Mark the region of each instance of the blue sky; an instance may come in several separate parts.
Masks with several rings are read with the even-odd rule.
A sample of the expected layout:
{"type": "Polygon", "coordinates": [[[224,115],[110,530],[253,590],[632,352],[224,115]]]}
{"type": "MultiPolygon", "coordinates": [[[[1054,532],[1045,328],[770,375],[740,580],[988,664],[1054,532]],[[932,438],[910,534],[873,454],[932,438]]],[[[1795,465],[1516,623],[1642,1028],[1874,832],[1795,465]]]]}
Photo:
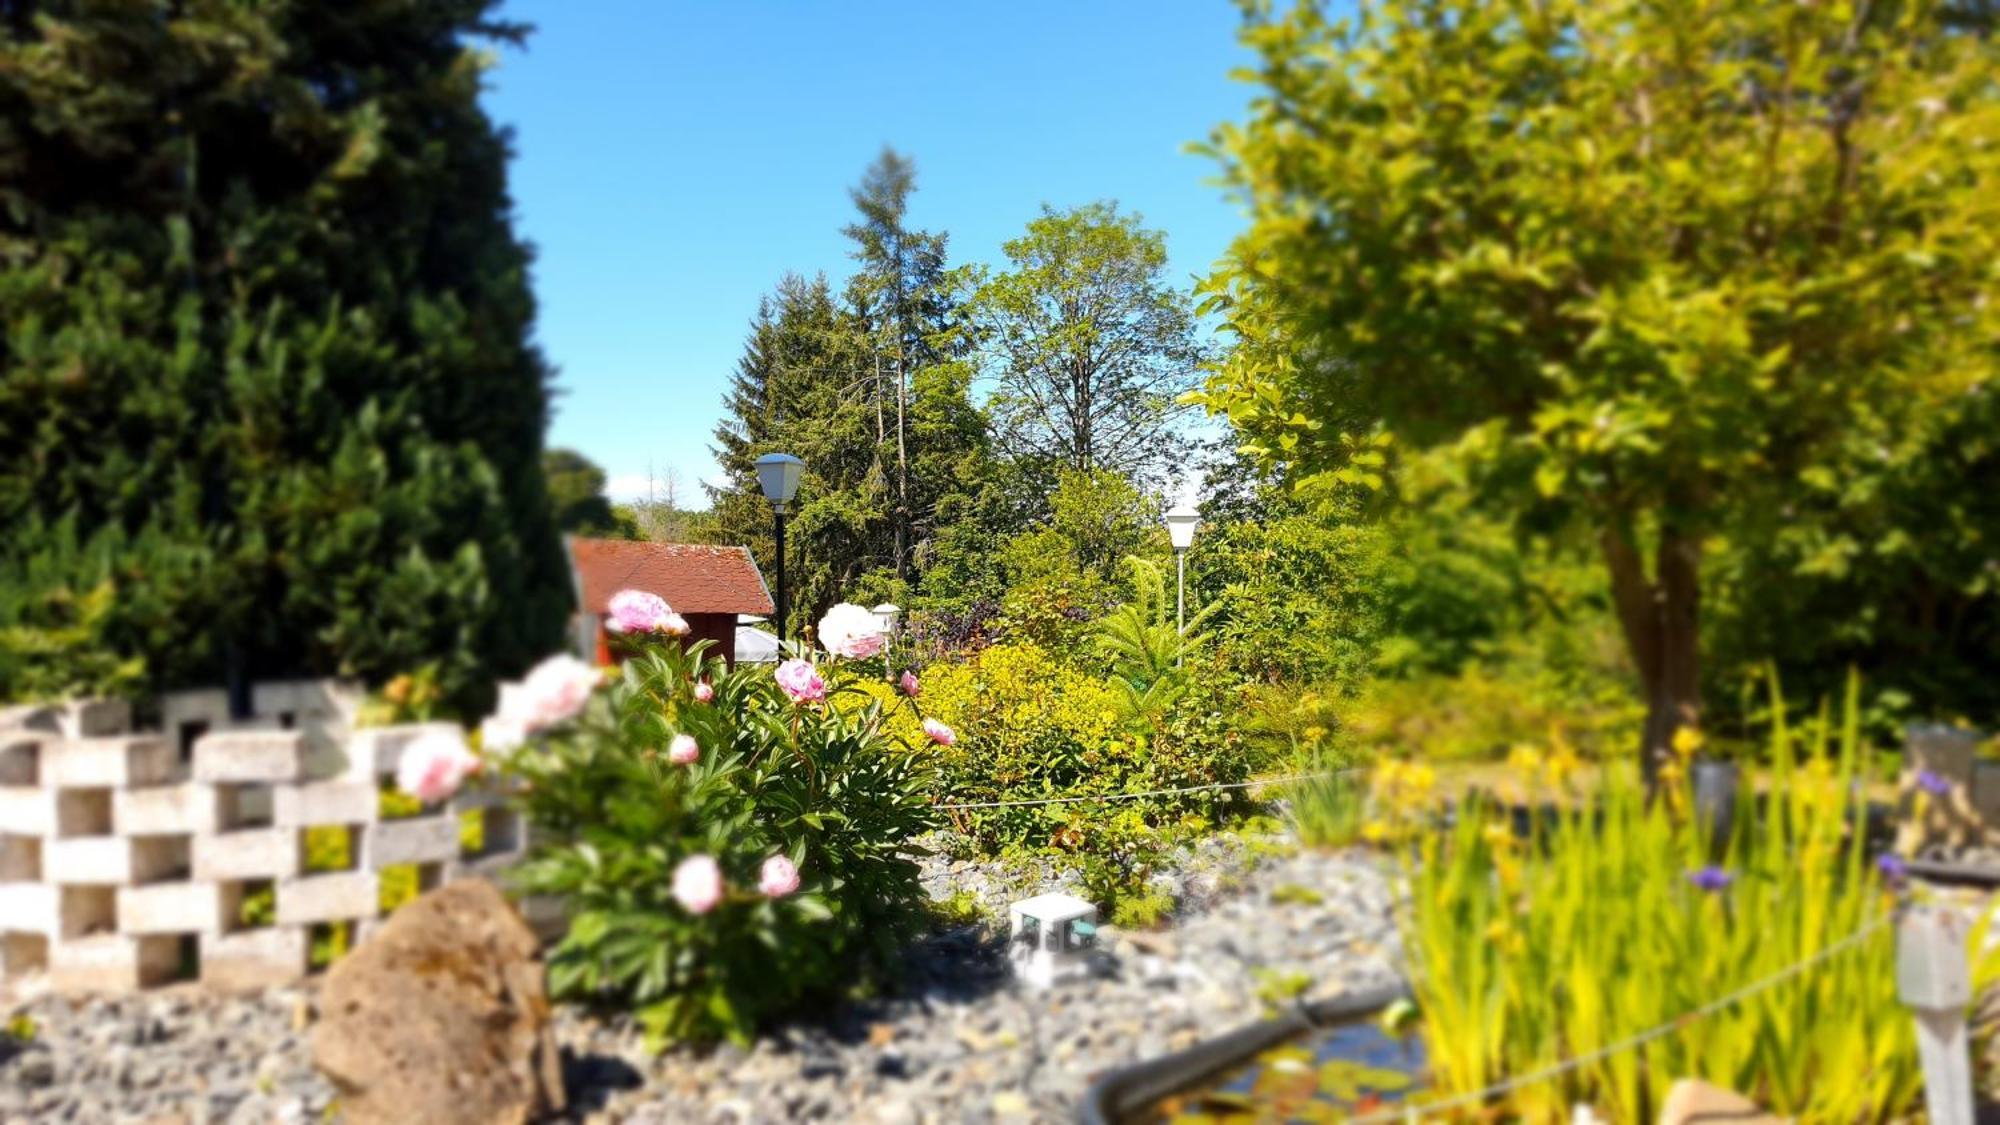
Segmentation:
{"type": "Polygon", "coordinates": [[[651,471],[678,475],[688,502],[703,503],[697,483],[718,471],[708,448],[720,398],[759,298],[788,270],[843,279],[853,270],[839,229],[852,215],[847,191],[886,142],[915,157],[920,181],[911,209],[916,226],[949,231],[954,261],[993,261],[1045,201],[1060,207],[1111,197],[1167,233],[1174,277],[1184,282],[1219,256],[1242,221],[1213,182],[1214,165],[1183,150],[1219,123],[1240,117],[1252,91],[1226,75],[1248,58],[1235,43],[1236,9],[1228,0],[977,4],[515,0],[503,14],[537,26],[526,50],[502,52],[485,104],[517,137],[511,180],[520,232],[537,247],[538,340],[560,372],[551,443],[580,449],[612,474],[614,493],[631,494],[651,471]]]}

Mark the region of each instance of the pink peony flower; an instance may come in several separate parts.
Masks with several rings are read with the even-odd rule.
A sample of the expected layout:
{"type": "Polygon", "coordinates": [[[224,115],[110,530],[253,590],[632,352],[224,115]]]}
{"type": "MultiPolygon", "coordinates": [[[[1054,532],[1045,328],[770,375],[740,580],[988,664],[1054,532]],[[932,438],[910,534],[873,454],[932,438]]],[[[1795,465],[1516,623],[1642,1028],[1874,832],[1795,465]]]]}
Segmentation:
{"type": "Polygon", "coordinates": [[[944,746],[952,746],[956,740],[955,732],[946,724],[934,718],[926,718],[922,725],[925,734],[938,744],[944,746]]]}
{"type": "Polygon", "coordinates": [[[708,855],[694,855],[685,859],[675,868],[672,878],[671,894],[681,906],[694,915],[705,914],[719,904],[723,891],[722,875],[716,861],[708,855]]]}
{"type": "Polygon", "coordinates": [[[581,712],[602,678],[599,670],[571,655],[561,654],[547,658],[530,671],[518,691],[509,698],[503,697],[502,717],[518,721],[527,732],[532,733],[571,719],[581,712]]]}
{"type": "Polygon", "coordinates": [[[880,653],[885,645],[881,624],[871,611],[850,603],[841,603],[832,607],[819,623],[818,636],[822,645],[833,655],[852,658],[868,658],[880,653]]]}
{"type": "MultiPolygon", "coordinates": [[[[607,605],[606,630],[618,634],[666,632],[669,619],[679,620],[664,599],[653,593],[634,589],[624,589],[613,595],[607,605]]],[[[684,632],[685,623],[681,622],[684,632]]]]}
{"type": "Polygon", "coordinates": [[[706,681],[699,681],[693,689],[693,697],[697,702],[706,704],[713,701],[715,694],[714,688],[706,681]]]}
{"type": "Polygon", "coordinates": [[[487,751],[502,753],[516,749],[525,743],[528,733],[521,722],[496,714],[482,721],[480,731],[482,748],[487,751]]]}
{"type": "Polygon", "coordinates": [[[917,676],[912,671],[906,671],[901,675],[899,683],[902,692],[911,699],[920,696],[920,686],[917,676]]]}
{"type": "Polygon", "coordinates": [[[766,859],[762,865],[759,889],[768,898],[781,898],[794,892],[800,887],[800,877],[797,869],[790,859],[783,855],[773,855],[766,859]]]}
{"type": "Polygon", "coordinates": [[[691,765],[699,759],[700,751],[698,743],[692,736],[683,733],[675,735],[671,741],[667,756],[670,762],[677,765],[691,765]]]}
{"type": "Polygon", "coordinates": [[[783,691],[796,703],[816,702],[824,699],[827,691],[825,682],[811,663],[801,659],[792,659],[781,663],[775,671],[776,681],[783,691]]]}
{"type": "Polygon", "coordinates": [[[434,804],[449,799],[458,789],[466,777],[479,767],[479,759],[471,753],[460,735],[439,731],[420,736],[405,747],[399,760],[396,775],[398,790],[427,804],[434,804]]]}
{"type": "Polygon", "coordinates": [[[681,615],[670,611],[659,622],[658,631],[666,635],[675,636],[685,636],[691,631],[689,625],[681,615]]]}

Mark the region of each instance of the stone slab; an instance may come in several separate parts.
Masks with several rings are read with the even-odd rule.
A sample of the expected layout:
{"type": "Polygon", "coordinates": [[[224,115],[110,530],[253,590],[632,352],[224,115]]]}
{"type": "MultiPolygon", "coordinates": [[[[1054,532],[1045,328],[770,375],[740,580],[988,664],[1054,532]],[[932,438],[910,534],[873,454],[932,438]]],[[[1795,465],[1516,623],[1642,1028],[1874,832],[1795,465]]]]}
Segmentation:
{"type": "Polygon", "coordinates": [[[202,936],[200,948],[200,976],[204,985],[226,991],[249,991],[291,983],[305,975],[308,969],[310,936],[300,927],[273,926],[235,932],[202,936]]]}
{"type": "Polygon", "coordinates": [[[175,934],[213,932],[223,929],[220,887],[213,883],[189,881],[120,888],[117,898],[118,930],[124,934],[175,934]]]}
{"type": "Polygon", "coordinates": [[[131,735],[100,738],[72,738],[43,745],[41,786],[60,788],[120,787],[150,785],[172,781],[178,769],[178,754],[170,741],[158,735],[131,735]]]}
{"type": "Polygon", "coordinates": [[[380,807],[380,791],[373,781],[364,782],[335,780],[280,787],[274,790],[274,824],[295,829],[316,826],[366,824],[376,820],[380,807]]]}
{"type": "Polygon", "coordinates": [[[207,834],[220,830],[217,794],[214,786],[196,781],[176,784],[123,789],[113,793],[113,823],[116,832],[122,835],[187,834],[207,834]]]}
{"type": "Polygon", "coordinates": [[[175,942],[150,940],[123,934],[107,934],[52,944],[48,953],[49,984],[61,992],[126,992],[172,978],[178,968],[179,952],[175,942]]]}
{"type": "Polygon", "coordinates": [[[276,888],[276,917],[280,926],[303,925],[372,917],[380,913],[379,882],[373,871],[351,871],[310,875],[296,879],[280,881],[276,888]]]}
{"type": "Polygon", "coordinates": [[[272,827],[239,829],[195,838],[192,842],[192,870],[194,880],[206,882],[285,879],[299,875],[301,847],[298,830],[272,827]]]}
{"type": "Polygon", "coordinates": [[[194,779],[199,782],[231,784],[296,782],[303,777],[306,748],[304,735],[298,731],[246,730],[207,733],[195,743],[193,755],[194,779]]]}
{"type": "Polygon", "coordinates": [[[40,882],[0,883],[0,928],[8,931],[38,934],[53,937],[61,933],[60,893],[56,885],[40,882]]]}
{"type": "Polygon", "coordinates": [[[38,836],[54,836],[58,828],[58,798],[55,789],[24,786],[0,786],[0,825],[9,833],[38,836]]]}
{"type": "Polygon", "coordinates": [[[43,847],[43,879],[50,883],[62,885],[102,885],[121,886],[133,880],[132,845],[128,839],[116,836],[87,836],[48,840],[43,847]]]}
{"type": "Polygon", "coordinates": [[[365,830],[361,844],[361,867],[376,871],[395,865],[446,863],[459,855],[459,824],[457,816],[428,815],[379,822],[365,830]]]}

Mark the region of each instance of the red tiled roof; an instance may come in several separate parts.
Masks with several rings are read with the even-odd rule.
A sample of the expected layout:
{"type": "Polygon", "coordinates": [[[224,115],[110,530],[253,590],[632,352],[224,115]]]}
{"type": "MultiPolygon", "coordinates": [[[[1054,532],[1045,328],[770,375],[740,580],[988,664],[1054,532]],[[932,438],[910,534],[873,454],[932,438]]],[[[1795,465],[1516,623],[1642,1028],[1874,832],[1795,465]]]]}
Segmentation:
{"type": "Polygon", "coordinates": [[[763,578],[746,547],[572,538],[569,543],[582,611],[603,614],[610,598],[622,589],[632,588],[658,594],[678,613],[725,613],[771,615],[775,608],[763,578]]]}

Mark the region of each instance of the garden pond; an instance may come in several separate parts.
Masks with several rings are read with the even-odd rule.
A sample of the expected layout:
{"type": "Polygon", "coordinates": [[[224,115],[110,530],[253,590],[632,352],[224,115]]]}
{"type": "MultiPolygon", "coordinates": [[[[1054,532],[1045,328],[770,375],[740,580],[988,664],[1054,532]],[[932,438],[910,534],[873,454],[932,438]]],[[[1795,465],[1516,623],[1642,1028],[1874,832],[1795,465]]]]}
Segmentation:
{"type": "Polygon", "coordinates": [[[1279,1123],[1336,1123],[1394,1106],[1426,1087],[1425,1052],[1417,1035],[1393,1036],[1374,1023],[1353,1023],[1330,1028],[1309,1039],[1288,1043],[1262,1052],[1241,1069],[1209,1089],[1172,1096],[1162,1102],[1152,1120],[1169,1125],[1275,1125],[1279,1123]]]}

